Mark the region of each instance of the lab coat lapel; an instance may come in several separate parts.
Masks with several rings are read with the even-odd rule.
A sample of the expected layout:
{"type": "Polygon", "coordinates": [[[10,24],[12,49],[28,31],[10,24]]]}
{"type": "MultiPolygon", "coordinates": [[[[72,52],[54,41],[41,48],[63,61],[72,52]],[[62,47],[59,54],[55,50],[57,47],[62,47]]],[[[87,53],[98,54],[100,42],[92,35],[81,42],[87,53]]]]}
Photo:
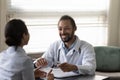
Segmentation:
{"type": "Polygon", "coordinates": [[[59,58],[61,63],[66,62],[67,62],[67,60],[64,50],[62,48],[60,49],[59,58]]]}

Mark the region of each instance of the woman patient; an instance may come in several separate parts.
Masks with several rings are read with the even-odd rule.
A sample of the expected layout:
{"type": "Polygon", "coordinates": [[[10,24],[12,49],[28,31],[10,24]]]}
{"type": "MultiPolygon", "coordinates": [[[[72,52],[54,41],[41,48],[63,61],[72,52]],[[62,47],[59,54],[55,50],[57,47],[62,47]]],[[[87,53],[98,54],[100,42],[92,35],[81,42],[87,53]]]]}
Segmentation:
{"type": "Polygon", "coordinates": [[[22,20],[18,19],[15,19],[11,20],[6,24],[5,29],[5,42],[8,46],[8,48],[0,53],[0,79],[3,80],[35,80],[36,77],[42,77],[40,78],[46,77],[46,74],[48,79],[49,80],[54,80],[54,78],[53,74],[48,74],[47,76],[47,73],[39,70],[40,69],[34,69],[33,63],[30,57],[28,57],[24,49],[23,50],[24,45],[27,45],[29,40],[29,33],[27,28],[25,24],[22,20]]]}

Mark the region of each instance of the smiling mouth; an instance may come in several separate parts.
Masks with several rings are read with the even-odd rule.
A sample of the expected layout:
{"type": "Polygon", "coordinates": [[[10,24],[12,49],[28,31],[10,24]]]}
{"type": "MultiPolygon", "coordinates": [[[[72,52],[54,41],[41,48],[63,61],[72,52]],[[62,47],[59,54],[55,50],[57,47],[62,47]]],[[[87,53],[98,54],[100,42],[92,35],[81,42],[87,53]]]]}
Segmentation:
{"type": "Polygon", "coordinates": [[[65,35],[60,36],[63,38],[64,38],[68,37],[65,35]]]}

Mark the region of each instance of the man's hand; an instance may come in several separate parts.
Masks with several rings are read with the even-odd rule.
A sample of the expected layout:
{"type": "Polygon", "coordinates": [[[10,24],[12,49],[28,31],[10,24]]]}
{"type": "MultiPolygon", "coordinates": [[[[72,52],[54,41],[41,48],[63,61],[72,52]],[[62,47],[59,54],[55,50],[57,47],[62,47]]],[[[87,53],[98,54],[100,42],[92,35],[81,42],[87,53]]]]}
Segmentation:
{"type": "Polygon", "coordinates": [[[67,72],[71,71],[78,70],[77,66],[72,64],[65,63],[59,64],[58,68],[59,66],[63,72],[67,72]]]}
{"type": "Polygon", "coordinates": [[[49,65],[48,64],[48,63],[45,58],[40,58],[36,61],[35,65],[36,67],[40,67],[41,65],[41,67],[49,65]]]}

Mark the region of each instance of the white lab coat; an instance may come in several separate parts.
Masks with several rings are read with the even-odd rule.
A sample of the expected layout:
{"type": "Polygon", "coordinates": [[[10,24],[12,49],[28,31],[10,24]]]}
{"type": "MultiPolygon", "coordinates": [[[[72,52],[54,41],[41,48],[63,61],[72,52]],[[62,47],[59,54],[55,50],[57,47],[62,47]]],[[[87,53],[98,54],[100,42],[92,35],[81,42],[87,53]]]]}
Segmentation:
{"type": "Polygon", "coordinates": [[[24,48],[18,47],[16,51],[15,52],[15,47],[13,46],[11,47],[10,47],[6,50],[0,53],[0,80],[35,80],[34,77],[34,73],[33,71],[34,67],[31,59],[29,58],[31,57],[28,57],[23,49],[24,48]]]}
{"type": "Polygon", "coordinates": [[[58,61],[61,63],[66,62],[71,64],[75,64],[78,68],[78,73],[81,74],[87,74],[91,75],[95,74],[96,64],[95,54],[94,49],[90,44],[84,41],[80,40],[79,39],[78,37],[76,38],[77,40],[74,47],[66,54],[64,53],[63,46],[62,48],[63,42],[61,41],[57,41],[52,44],[51,45],[48,50],[44,53],[42,57],[46,59],[48,62],[48,66],[52,66],[54,64],[56,65],[58,61]]]}

